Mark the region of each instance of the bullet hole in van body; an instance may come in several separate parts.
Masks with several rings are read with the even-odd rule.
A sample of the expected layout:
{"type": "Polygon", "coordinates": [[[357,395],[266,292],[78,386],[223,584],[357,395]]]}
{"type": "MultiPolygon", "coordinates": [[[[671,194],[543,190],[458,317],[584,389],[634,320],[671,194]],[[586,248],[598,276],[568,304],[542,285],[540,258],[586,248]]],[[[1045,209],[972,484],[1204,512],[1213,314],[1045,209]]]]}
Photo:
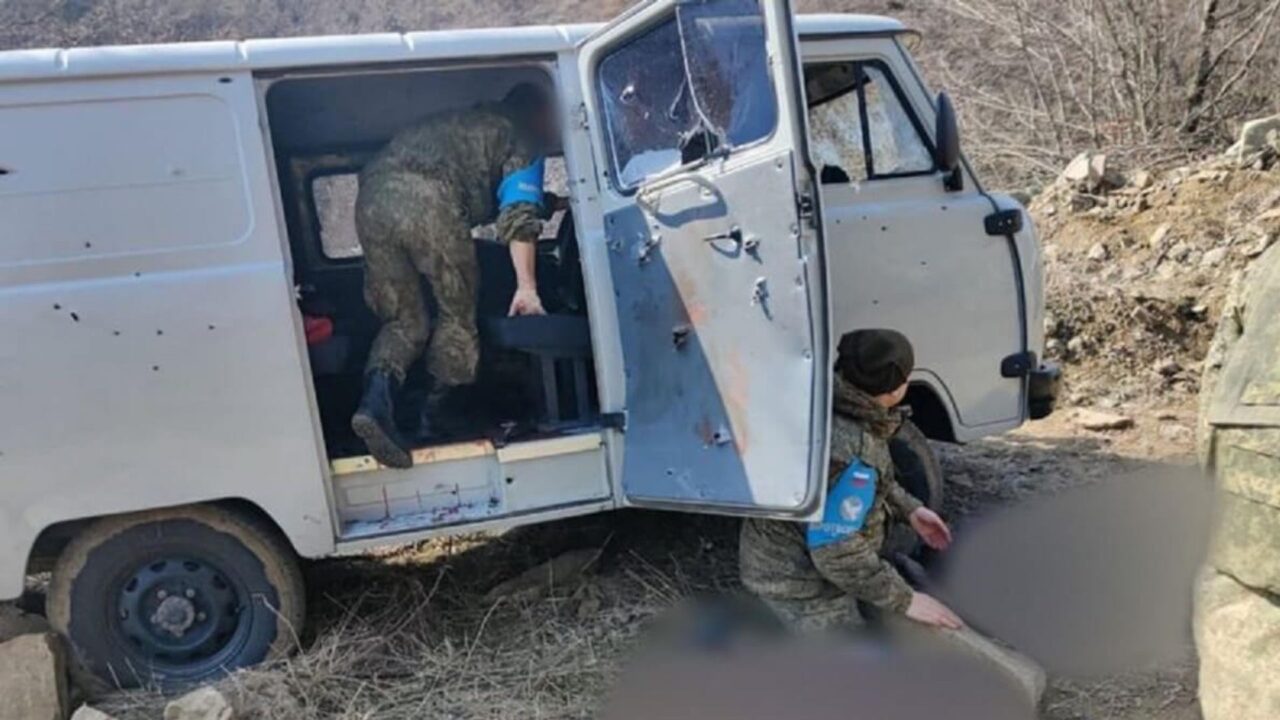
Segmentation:
{"type": "Polygon", "coordinates": [[[74,311],[70,313],[70,316],[73,321],[78,323],[80,320],[80,316],[74,311]]]}
{"type": "Polygon", "coordinates": [[[216,325],[210,324],[206,328],[210,331],[212,331],[216,329],[216,325]]]}
{"type": "Polygon", "coordinates": [[[225,77],[219,77],[218,82],[222,84],[229,84],[232,82],[232,78],[223,76],[225,77]]]}
{"type": "Polygon", "coordinates": [[[165,332],[161,329],[157,329],[156,331],[156,335],[158,336],[162,336],[164,333],[165,332]]]}
{"type": "Polygon", "coordinates": [[[12,171],[9,169],[4,167],[0,167],[0,176],[4,176],[10,174],[12,171]]]}
{"type": "Polygon", "coordinates": [[[92,247],[92,242],[87,240],[84,244],[85,249],[91,249],[92,247]]]}
{"type": "Polygon", "coordinates": [[[152,367],[152,371],[157,372],[161,369],[159,365],[153,365],[152,367]]]}
{"type": "Polygon", "coordinates": [[[62,308],[61,304],[57,303],[53,304],[53,309],[56,311],[60,311],[62,308]]]}
{"type": "Polygon", "coordinates": [[[117,330],[113,330],[113,336],[119,336],[122,334],[121,331],[117,330]]]}

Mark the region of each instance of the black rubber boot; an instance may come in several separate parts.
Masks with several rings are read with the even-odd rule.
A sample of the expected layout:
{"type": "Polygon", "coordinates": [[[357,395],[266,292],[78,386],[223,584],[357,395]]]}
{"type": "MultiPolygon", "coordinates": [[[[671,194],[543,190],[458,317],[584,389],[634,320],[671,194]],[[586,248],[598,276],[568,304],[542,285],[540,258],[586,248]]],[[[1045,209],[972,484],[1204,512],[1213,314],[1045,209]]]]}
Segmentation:
{"type": "Polygon", "coordinates": [[[352,429],[365,443],[370,453],[382,464],[394,468],[410,468],[413,464],[412,457],[395,426],[393,399],[399,383],[386,371],[373,371],[366,375],[364,393],[360,404],[352,419],[352,429]]]}

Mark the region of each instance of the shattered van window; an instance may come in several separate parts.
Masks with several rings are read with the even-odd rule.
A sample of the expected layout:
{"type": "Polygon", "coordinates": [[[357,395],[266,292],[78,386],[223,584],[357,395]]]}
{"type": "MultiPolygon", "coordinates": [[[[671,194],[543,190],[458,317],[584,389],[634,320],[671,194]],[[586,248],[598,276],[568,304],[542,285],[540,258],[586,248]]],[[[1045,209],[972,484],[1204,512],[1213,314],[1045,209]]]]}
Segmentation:
{"type": "Polygon", "coordinates": [[[726,150],[752,143],[769,135],[776,125],[777,108],[773,84],[768,69],[768,59],[763,19],[757,0],[703,0],[678,5],[678,17],[684,55],[695,109],[701,120],[726,150]]]}
{"type": "Polygon", "coordinates": [[[767,137],[776,125],[777,108],[769,72],[763,21],[756,0],[694,0],[678,5],[677,14],[622,44],[600,62],[597,80],[613,172],[621,189],[630,189],[649,178],[680,166],[767,137]]]}
{"type": "Polygon", "coordinates": [[[612,154],[612,161],[620,183],[625,188],[633,187],[645,178],[680,165],[680,143],[683,136],[694,124],[685,83],[678,28],[675,21],[671,19],[632,39],[608,55],[600,65],[598,81],[612,154]]]}

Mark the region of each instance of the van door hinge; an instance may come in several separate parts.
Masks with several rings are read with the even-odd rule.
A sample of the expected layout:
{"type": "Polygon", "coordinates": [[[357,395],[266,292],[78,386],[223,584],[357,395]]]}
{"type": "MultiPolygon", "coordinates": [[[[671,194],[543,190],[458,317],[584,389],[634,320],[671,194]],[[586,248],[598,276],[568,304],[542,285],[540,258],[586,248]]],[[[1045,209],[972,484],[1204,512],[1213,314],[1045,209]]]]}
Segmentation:
{"type": "Polygon", "coordinates": [[[1000,371],[1003,378],[1019,378],[1028,376],[1037,366],[1037,357],[1035,353],[1030,351],[1024,351],[1005,357],[1001,362],[1000,371]]]}
{"type": "Polygon", "coordinates": [[[812,195],[806,192],[796,194],[796,201],[798,213],[800,219],[807,222],[811,225],[814,217],[814,203],[812,195]]]}
{"type": "Polygon", "coordinates": [[[1023,211],[1019,208],[1003,210],[985,216],[984,221],[986,233],[991,236],[1008,236],[1020,232],[1023,228],[1023,211]]]}
{"type": "Polygon", "coordinates": [[[619,412],[609,412],[601,414],[599,419],[602,426],[607,429],[612,429],[621,432],[625,432],[626,428],[626,414],[624,410],[619,412]]]}

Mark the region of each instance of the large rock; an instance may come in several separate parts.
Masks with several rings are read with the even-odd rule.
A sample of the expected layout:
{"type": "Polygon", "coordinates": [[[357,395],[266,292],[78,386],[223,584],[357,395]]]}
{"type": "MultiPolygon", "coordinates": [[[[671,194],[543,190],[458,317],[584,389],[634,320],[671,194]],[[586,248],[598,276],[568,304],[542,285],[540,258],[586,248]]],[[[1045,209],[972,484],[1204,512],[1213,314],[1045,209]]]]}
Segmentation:
{"type": "Polygon", "coordinates": [[[1047,674],[1041,666],[1026,656],[991,640],[968,627],[958,630],[945,630],[941,632],[951,644],[976,660],[986,664],[1004,674],[1021,690],[1031,707],[1038,707],[1047,685],[1047,674]]]}
{"type": "Polygon", "coordinates": [[[1109,163],[1107,155],[1101,153],[1083,152],[1075,157],[1062,172],[1060,180],[1079,192],[1095,194],[1123,186],[1126,180],[1109,163]]]}
{"type": "Polygon", "coordinates": [[[949,656],[987,676],[998,679],[999,683],[1029,711],[1039,706],[1047,685],[1047,673],[1037,662],[1022,654],[967,627],[956,630],[927,627],[901,616],[888,616],[883,619],[892,640],[903,649],[927,649],[932,654],[943,657],[949,656]]]}
{"type": "Polygon", "coordinates": [[[165,720],[231,720],[234,716],[233,706],[222,693],[211,687],[203,687],[166,704],[163,716],[165,720]]]}
{"type": "Polygon", "coordinates": [[[1275,153],[1280,151],[1280,115],[1246,121],[1242,126],[1239,139],[1232,149],[1238,157],[1242,159],[1249,158],[1257,154],[1268,152],[1275,153]]]}
{"type": "Polygon", "coordinates": [[[19,608],[11,604],[0,604],[0,644],[22,635],[42,633],[50,631],[50,627],[46,619],[39,615],[24,612],[19,608]]]}
{"type": "Polygon", "coordinates": [[[1280,613],[1275,597],[1241,584],[1229,576],[1210,571],[1202,578],[1197,597],[1195,632],[1200,665],[1200,703],[1205,720],[1274,720],[1280,717],[1280,613]]]}
{"type": "Polygon", "coordinates": [[[0,720],[65,720],[67,707],[67,685],[64,648],[59,637],[51,632],[20,636],[0,645],[0,720]]]}

